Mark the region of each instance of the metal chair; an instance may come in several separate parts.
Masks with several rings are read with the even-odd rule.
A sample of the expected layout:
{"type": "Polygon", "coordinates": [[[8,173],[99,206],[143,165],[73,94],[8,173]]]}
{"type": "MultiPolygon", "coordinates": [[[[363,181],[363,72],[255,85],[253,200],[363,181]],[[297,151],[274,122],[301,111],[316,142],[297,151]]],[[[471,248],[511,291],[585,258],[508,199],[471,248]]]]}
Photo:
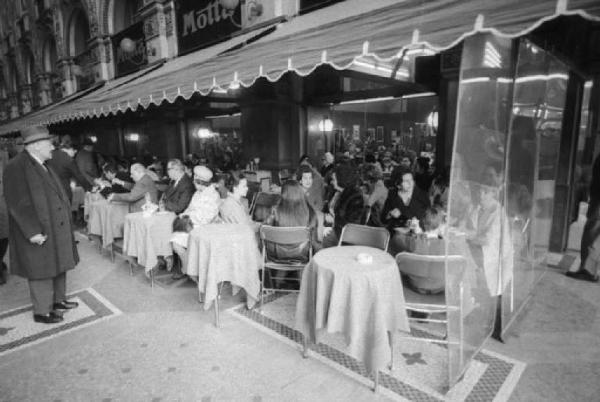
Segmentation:
{"type": "MultiPolygon", "coordinates": [[[[443,324],[448,328],[449,312],[458,312],[460,317],[459,328],[459,342],[461,349],[464,332],[463,324],[464,302],[464,284],[463,277],[466,264],[465,257],[458,255],[442,256],[422,255],[406,252],[396,254],[396,261],[402,274],[408,275],[414,286],[421,290],[420,292],[405,287],[406,310],[427,314],[427,318],[408,318],[412,322],[416,321],[443,324]],[[450,291],[458,291],[458,302],[454,304],[449,304],[446,297],[450,291]],[[434,314],[443,314],[445,318],[428,318],[434,314]],[[446,279],[446,263],[448,272],[452,272],[451,280],[446,279]]],[[[409,337],[413,339],[437,343],[448,343],[447,336],[443,339],[419,337],[409,337]]]]}
{"type": "MultiPolygon", "coordinates": [[[[311,260],[313,252],[311,241],[311,229],[306,227],[279,227],[264,225],[260,227],[260,235],[262,243],[263,268],[261,274],[261,302],[260,307],[262,308],[265,293],[271,291],[277,291],[293,293],[299,293],[298,289],[283,289],[274,287],[272,282],[269,287],[265,283],[265,275],[267,270],[272,271],[278,271],[283,273],[294,272],[300,273],[311,260]]],[[[301,278],[288,278],[284,276],[277,276],[271,273],[269,282],[276,280],[294,281],[300,284],[301,278]]]]}
{"type": "Polygon", "coordinates": [[[352,224],[346,224],[342,230],[339,241],[338,246],[347,245],[360,245],[378,248],[384,251],[387,251],[390,237],[389,231],[385,228],[379,227],[372,227],[364,225],[352,224]]]}

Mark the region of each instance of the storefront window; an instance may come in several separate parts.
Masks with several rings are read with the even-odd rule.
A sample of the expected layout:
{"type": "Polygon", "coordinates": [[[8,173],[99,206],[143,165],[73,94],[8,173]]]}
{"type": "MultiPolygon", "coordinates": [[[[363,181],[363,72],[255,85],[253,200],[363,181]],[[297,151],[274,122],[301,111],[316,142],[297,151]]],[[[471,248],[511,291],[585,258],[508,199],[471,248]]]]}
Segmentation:
{"type": "Polygon", "coordinates": [[[568,78],[568,69],[554,57],[527,40],[520,40],[514,83],[508,150],[505,200],[514,252],[514,277],[502,299],[502,330],[506,329],[546,268],[545,259],[549,248],[562,124],[568,78]]]}

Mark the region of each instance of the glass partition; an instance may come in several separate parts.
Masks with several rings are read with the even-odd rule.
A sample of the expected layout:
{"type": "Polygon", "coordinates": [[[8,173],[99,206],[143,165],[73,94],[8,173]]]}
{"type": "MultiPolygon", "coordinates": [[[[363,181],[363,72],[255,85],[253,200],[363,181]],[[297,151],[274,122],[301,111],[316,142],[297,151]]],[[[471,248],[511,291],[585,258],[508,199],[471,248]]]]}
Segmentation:
{"type": "Polygon", "coordinates": [[[548,252],[553,213],[554,197],[562,123],[568,79],[568,69],[555,58],[529,41],[522,38],[519,44],[514,82],[514,89],[510,121],[506,180],[505,203],[510,225],[514,254],[514,269],[513,278],[502,298],[502,331],[506,330],[528,297],[537,281],[546,270],[545,258],[548,252]]]}
{"type": "Polygon", "coordinates": [[[448,207],[447,255],[460,255],[463,261],[463,270],[457,269],[453,264],[447,263],[446,276],[448,284],[459,284],[447,287],[446,300],[448,306],[448,353],[449,387],[460,378],[468,364],[492,333],[497,310],[497,296],[503,292],[510,280],[513,250],[507,215],[503,201],[504,193],[506,148],[512,89],[511,69],[512,63],[512,41],[489,34],[479,34],[465,39],[462,52],[456,124],[450,176],[450,189],[448,207]]]}

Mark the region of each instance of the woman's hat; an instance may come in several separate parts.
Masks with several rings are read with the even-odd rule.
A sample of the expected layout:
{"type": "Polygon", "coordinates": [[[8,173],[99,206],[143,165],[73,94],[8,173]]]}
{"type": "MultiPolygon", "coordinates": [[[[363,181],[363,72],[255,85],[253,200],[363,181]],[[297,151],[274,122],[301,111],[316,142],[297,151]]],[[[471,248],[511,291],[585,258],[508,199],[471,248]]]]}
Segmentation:
{"type": "Polygon", "coordinates": [[[213,174],[211,170],[204,166],[197,166],[193,168],[194,177],[195,179],[199,180],[208,184],[210,183],[213,176],[213,174]]]}
{"type": "Polygon", "coordinates": [[[53,137],[50,134],[48,130],[45,126],[32,126],[21,130],[21,134],[23,138],[24,145],[26,145],[43,140],[52,140],[53,137]]]}

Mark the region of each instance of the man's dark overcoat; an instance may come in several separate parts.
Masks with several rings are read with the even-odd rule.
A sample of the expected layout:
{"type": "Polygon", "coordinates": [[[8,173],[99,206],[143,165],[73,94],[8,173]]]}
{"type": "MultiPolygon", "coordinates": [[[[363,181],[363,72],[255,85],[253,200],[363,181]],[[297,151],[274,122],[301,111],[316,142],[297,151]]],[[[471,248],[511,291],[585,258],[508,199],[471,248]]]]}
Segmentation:
{"type": "Polygon", "coordinates": [[[12,273],[33,280],[52,278],[75,267],[79,259],[72,231],[70,203],[57,175],[52,169],[46,171],[26,150],[8,162],[4,172],[4,191],[9,217],[9,230],[10,264],[12,273]],[[31,244],[28,239],[40,233],[48,236],[44,245],[31,244]]]}
{"type": "Polygon", "coordinates": [[[47,163],[57,174],[70,200],[72,199],[72,192],[70,184],[71,179],[75,179],[78,184],[86,191],[90,191],[92,187],[80,171],[73,158],[64,151],[60,149],[56,149],[52,151],[52,158],[47,163]]]}

